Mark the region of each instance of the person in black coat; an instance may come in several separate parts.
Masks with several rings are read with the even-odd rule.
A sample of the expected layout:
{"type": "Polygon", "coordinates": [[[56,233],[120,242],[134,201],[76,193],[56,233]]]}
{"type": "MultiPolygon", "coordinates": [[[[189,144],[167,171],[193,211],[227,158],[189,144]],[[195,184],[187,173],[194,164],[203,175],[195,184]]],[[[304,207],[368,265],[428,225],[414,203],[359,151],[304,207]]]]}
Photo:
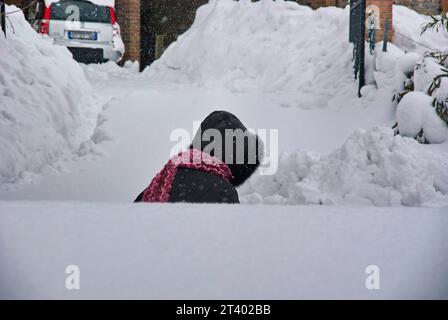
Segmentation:
{"type": "Polygon", "coordinates": [[[219,166],[174,166],[169,162],[165,167],[152,181],[150,186],[146,189],[136,198],[134,202],[176,202],[199,203],[240,203],[236,187],[244,183],[256,170],[260,164],[263,145],[258,136],[249,132],[237,117],[231,113],[224,111],[214,111],[203,121],[190,146],[190,150],[201,154],[205,157],[215,159],[219,166]]]}

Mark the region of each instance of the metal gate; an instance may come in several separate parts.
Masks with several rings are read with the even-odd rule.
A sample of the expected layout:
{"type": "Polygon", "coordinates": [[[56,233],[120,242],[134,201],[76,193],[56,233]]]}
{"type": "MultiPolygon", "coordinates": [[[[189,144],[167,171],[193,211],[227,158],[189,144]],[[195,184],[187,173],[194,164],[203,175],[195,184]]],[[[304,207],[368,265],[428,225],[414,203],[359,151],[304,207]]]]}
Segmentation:
{"type": "Polygon", "coordinates": [[[352,0],[350,3],[350,22],[349,41],[354,44],[353,56],[354,64],[354,73],[355,77],[359,82],[358,92],[358,96],[361,97],[361,89],[365,84],[365,71],[364,67],[365,55],[365,22],[366,0],[352,0]]]}

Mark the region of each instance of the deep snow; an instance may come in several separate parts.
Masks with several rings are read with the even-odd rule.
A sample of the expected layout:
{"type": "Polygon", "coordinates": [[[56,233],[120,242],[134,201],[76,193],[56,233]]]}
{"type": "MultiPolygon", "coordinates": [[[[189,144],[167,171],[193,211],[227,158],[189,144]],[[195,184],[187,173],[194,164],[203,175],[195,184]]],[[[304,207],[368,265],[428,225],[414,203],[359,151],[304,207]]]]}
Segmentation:
{"type": "Polygon", "coordinates": [[[374,128],[367,131],[361,129],[352,134],[342,146],[325,157],[311,152],[301,151],[289,155],[285,154],[280,161],[278,174],[273,177],[267,176],[258,176],[250,180],[240,191],[245,203],[318,204],[396,206],[400,205],[415,206],[448,206],[448,151],[446,147],[433,150],[411,139],[393,135],[393,130],[386,128],[374,128]]]}
{"type": "MultiPolygon", "coordinates": [[[[408,138],[393,137],[391,127],[395,121],[394,90],[400,86],[405,73],[421,56],[422,50],[403,39],[390,46],[387,54],[377,53],[376,67],[369,66],[369,83],[358,100],[351,67],[351,49],[347,42],[348,10],[325,8],[314,11],[288,2],[213,1],[201,9],[194,27],[169,48],[159,62],[140,75],[136,64],[120,68],[113,64],[82,66],[86,77],[73,62],[76,81],[89,82],[104,105],[98,116],[95,107],[91,118],[97,121],[94,129],[87,120],[79,129],[87,135],[80,148],[60,147],[71,155],[65,160],[52,159],[42,168],[20,166],[25,170],[21,179],[14,173],[10,183],[0,183],[0,291],[1,298],[326,298],[446,298],[448,266],[446,231],[448,224],[446,212],[447,199],[448,143],[423,146],[408,138]],[[275,205],[135,205],[130,203],[168,159],[173,143],[168,140],[173,130],[183,128],[192,132],[193,121],[199,121],[216,108],[234,112],[249,128],[279,129],[280,168],[277,176],[255,177],[239,190],[244,202],[275,205]],[[65,268],[73,263],[81,268],[81,291],[65,290],[65,268]],[[370,291],[365,288],[366,266],[379,265],[381,272],[381,291],[370,291]],[[440,208],[389,207],[399,205],[442,207],[440,208]],[[321,203],[338,206],[314,206],[321,203]]],[[[443,36],[431,34],[420,36],[416,31],[424,18],[403,7],[395,7],[395,28],[429,45],[444,43],[443,36]]],[[[11,47],[19,40],[0,41],[0,45],[11,47]]],[[[47,48],[65,56],[64,48],[47,48]]],[[[53,122],[45,120],[42,125],[53,130],[53,122]]],[[[45,63],[40,59],[33,68],[45,63]]]]}
{"type": "Polygon", "coordinates": [[[446,298],[448,294],[448,243],[446,239],[448,216],[445,209],[293,206],[160,205],[62,202],[0,202],[0,298],[34,298],[93,299],[102,298],[191,299],[250,299],[349,298],[353,299],[418,298],[446,298]],[[66,269],[70,264],[80,267],[80,290],[65,289],[66,269]],[[369,264],[380,267],[380,290],[368,290],[365,285],[367,277],[366,268],[369,264]]]}
{"type": "MultiPolygon", "coordinates": [[[[448,187],[446,155],[448,144],[421,146],[408,139],[393,136],[392,130],[376,126],[391,127],[395,121],[395,106],[392,100],[393,93],[402,83],[406,74],[421,57],[421,52],[406,52],[391,43],[387,54],[377,50],[375,68],[369,67],[371,85],[363,88],[363,98],[358,99],[352,73],[351,48],[346,40],[348,9],[330,8],[315,10],[289,2],[214,1],[200,8],[192,28],[169,47],[160,60],[139,75],[137,65],[128,63],[124,69],[110,63],[99,66],[84,66],[84,71],[98,94],[108,101],[100,114],[92,137],[81,145],[75,162],[61,164],[59,172],[47,172],[26,184],[1,185],[0,199],[130,201],[145,187],[170,156],[170,150],[174,143],[169,141],[172,130],[186,128],[192,136],[193,121],[200,121],[210,112],[217,109],[225,109],[235,113],[249,127],[256,129],[279,129],[279,149],[281,156],[279,172],[272,176],[256,176],[240,189],[244,203],[329,204],[343,205],[410,206],[442,206],[448,203],[448,187]],[[316,26],[311,38],[310,29],[316,26]]],[[[397,6],[396,30],[414,25],[407,8],[397,6]]],[[[432,35],[425,41],[440,41],[432,35]]]]}
{"type": "MultiPolygon", "coordinates": [[[[76,153],[81,141],[88,139],[95,125],[96,115],[99,109],[92,87],[85,77],[83,70],[74,60],[66,48],[53,45],[49,40],[40,38],[25,20],[22,13],[18,12],[9,16],[7,20],[7,39],[0,33],[0,152],[0,184],[9,183],[31,179],[30,172],[38,172],[50,167],[63,157],[70,158],[76,153]]],[[[7,12],[17,11],[16,7],[7,5],[7,12]]]]}

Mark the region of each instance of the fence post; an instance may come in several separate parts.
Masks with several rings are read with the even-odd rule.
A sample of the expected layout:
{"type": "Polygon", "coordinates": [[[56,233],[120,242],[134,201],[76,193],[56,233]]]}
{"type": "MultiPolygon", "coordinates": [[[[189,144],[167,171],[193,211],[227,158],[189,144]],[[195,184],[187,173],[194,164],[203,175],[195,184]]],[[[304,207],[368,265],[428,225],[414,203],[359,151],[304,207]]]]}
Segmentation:
{"type": "Polygon", "coordinates": [[[362,88],[365,84],[365,36],[366,6],[366,0],[361,0],[360,6],[361,6],[359,17],[359,26],[360,30],[359,41],[359,46],[358,50],[359,58],[359,79],[358,97],[361,97],[361,90],[362,88]]]}
{"type": "Polygon", "coordinates": [[[389,18],[386,18],[385,23],[384,37],[383,42],[383,52],[387,52],[388,35],[389,29],[389,18]]]}

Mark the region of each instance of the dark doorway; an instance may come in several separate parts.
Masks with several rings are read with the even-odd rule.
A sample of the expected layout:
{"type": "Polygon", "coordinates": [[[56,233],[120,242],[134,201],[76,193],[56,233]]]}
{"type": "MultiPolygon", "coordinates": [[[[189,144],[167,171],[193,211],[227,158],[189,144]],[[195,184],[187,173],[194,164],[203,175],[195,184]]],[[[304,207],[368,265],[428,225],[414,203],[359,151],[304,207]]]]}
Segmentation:
{"type": "Polygon", "coordinates": [[[154,60],[158,59],[165,49],[173,42],[177,39],[177,37],[188,29],[194,21],[195,13],[198,7],[208,2],[208,0],[153,0],[149,1],[141,1],[141,19],[141,66],[143,68],[151,64],[154,60]]]}

